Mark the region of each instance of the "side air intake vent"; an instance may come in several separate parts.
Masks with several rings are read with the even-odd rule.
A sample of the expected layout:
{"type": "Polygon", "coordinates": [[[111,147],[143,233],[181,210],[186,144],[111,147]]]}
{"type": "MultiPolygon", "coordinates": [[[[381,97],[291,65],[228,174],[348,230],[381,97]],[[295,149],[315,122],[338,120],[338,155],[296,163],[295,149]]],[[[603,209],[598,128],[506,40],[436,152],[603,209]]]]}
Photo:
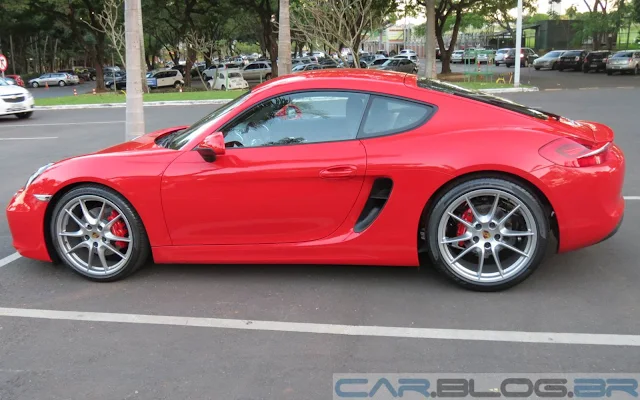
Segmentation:
{"type": "Polygon", "coordinates": [[[392,180],[388,178],[377,178],[374,182],[368,199],[355,225],[354,230],[356,232],[361,232],[368,228],[379,215],[390,196],[393,184],[392,180]]]}

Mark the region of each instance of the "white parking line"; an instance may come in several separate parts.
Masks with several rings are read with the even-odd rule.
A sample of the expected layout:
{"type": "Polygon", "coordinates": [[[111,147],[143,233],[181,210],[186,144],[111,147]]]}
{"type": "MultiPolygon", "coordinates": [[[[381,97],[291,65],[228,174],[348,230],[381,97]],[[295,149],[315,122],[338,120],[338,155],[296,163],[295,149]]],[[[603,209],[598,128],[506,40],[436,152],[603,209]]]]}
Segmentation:
{"type": "Polygon", "coordinates": [[[625,346],[640,347],[640,335],[537,332],[445,329],[345,325],[249,320],[170,316],[136,314],[108,313],[12,308],[0,308],[0,316],[54,320],[160,325],[263,331],[270,331],[357,336],[404,338],[505,342],[613,346],[625,346]]]}
{"type": "Polygon", "coordinates": [[[0,268],[1,268],[14,261],[22,257],[21,256],[21,255],[17,252],[1,259],[0,260],[0,268]]]}
{"type": "Polygon", "coordinates": [[[0,124],[0,128],[9,127],[7,128],[16,127],[28,127],[51,126],[57,126],[80,125],[104,124],[120,124],[126,122],[123,120],[119,120],[117,121],[108,121],[86,122],[72,122],[58,123],[36,124],[0,124]]]}
{"type": "Polygon", "coordinates": [[[11,138],[0,138],[0,141],[7,140],[41,140],[58,139],[58,137],[13,137],[11,138]]]}

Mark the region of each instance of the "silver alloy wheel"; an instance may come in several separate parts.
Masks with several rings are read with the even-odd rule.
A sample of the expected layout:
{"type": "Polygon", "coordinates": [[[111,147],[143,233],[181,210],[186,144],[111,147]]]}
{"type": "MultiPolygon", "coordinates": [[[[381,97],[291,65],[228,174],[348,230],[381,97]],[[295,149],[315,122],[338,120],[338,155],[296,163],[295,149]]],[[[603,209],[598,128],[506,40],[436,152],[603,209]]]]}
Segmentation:
{"type": "Polygon", "coordinates": [[[452,271],[461,278],[472,282],[497,284],[506,281],[517,275],[530,264],[537,247],[537,230],[534,218],[526,204],[510,193],[496,189],[482,189],[473,191],[459,197],[447,207],[438,225],[438,245],[443,260],[452,271]],[[459,234],[462,228],[465,233],[459,234]]]}
{"type": "Polygon", "coordinates": [[[133,243],[132,227],[123,212],[112,202],[102,197],[94,195],[82,195],[67,202],[61,209],[56,219],[55,232],[63,257],[75,268],[88,275],[104,277],[116,274],[125,266],[132,255],[133,243]],[[128,233],[125,237],[116,236],[111,229],[118,221],[122,221],[128,233]],[[115,242],[125,243],[126,247],[121,251],[115,242]]]}

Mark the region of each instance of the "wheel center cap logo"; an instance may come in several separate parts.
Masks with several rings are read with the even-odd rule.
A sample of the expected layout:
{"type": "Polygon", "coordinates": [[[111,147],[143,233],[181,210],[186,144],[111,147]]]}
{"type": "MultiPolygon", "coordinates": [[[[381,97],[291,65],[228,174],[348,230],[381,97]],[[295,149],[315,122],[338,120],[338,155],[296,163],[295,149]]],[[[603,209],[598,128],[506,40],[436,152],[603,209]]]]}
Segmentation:
{"type": "Polygon", "coordinates": [[[99,238],[99,234],[94,232],[93,234],[92,232],[92,236],[94,239],[98,239],[99,238]]]}
{"type": "Polygon", "coordinates": [[[483,230],[482,235],[484,239],[489,239],[491,235],[490,234],[488,231],[484,231],[483,230]]]}

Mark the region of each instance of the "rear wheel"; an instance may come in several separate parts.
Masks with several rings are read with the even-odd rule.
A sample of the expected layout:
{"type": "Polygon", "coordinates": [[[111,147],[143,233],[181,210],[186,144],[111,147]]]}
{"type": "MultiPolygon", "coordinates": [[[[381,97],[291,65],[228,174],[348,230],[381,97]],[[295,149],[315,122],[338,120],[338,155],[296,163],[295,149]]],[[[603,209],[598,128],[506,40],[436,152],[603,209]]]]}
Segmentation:
{"type": "Polygon", "coordinates": [[[34,88],[38,88],[39,86],[38,82],[34,82],[30,85],[34,88]]]}
{"type": "Polygon", "coordinates": [[[606,71],[607,75],[611,76],[613,73],[612,71],[606,71]]]}
{"type": "Polygon", "coordinates": [[[181,82],[177,81],[174,83],[174,87],[176,88],[180,88],[182,86],[181,82]]]}
{"type": "Polygon", "coordinates": [[[56,251],[61,259],[76,272],[91,280],[98,281],[114,281],[124,278],[142,266],[149,256],[149,242],[141,220],[137,213],[123,197],[110,189],[93,185],[74,188],[59,199],[54,209],[50,223],[50,234],[56,251]]]}
{"type": "Polygon", "coordinates": [[[542,67],[534,67],[536,71],[539,71],[541,68],[542,67]]]}
{"type": "Polygon", "coordinates": [[[58,86],[62,87],[66,86],[66,83],[65,82],[61,80],[61,81],[58,82],[58,86]]]}
{"type": "Polygon", "coordinates": [[[544,256],[548,238],[549,222],[538,199],[529,190],[511,181],[493,178],[480,178],[462,183],[452,188],[438,199],[430,214],[426,227],[429,254],[434,265],[444,274],[459,285],[469,289],[481,291],[494,291],[508,288],[524,280],[538,267],[544,256]]]}
{"type": "Polygon", "coordinates": [[[268,74],[265,75],[265,80],[270,80],[272,76],[269,72],[268,74]]]}
{"type": "Polygon", "coordinates": [[[225,85],[222,85],[221,87],[221,91],[225,91],[226,89],[225,85]]]}
{"type": "Polygon", "coordinates": [[[636,75],[640,74],[639,67],[637,64],[634,70],[634,75],[636,75]]]}

